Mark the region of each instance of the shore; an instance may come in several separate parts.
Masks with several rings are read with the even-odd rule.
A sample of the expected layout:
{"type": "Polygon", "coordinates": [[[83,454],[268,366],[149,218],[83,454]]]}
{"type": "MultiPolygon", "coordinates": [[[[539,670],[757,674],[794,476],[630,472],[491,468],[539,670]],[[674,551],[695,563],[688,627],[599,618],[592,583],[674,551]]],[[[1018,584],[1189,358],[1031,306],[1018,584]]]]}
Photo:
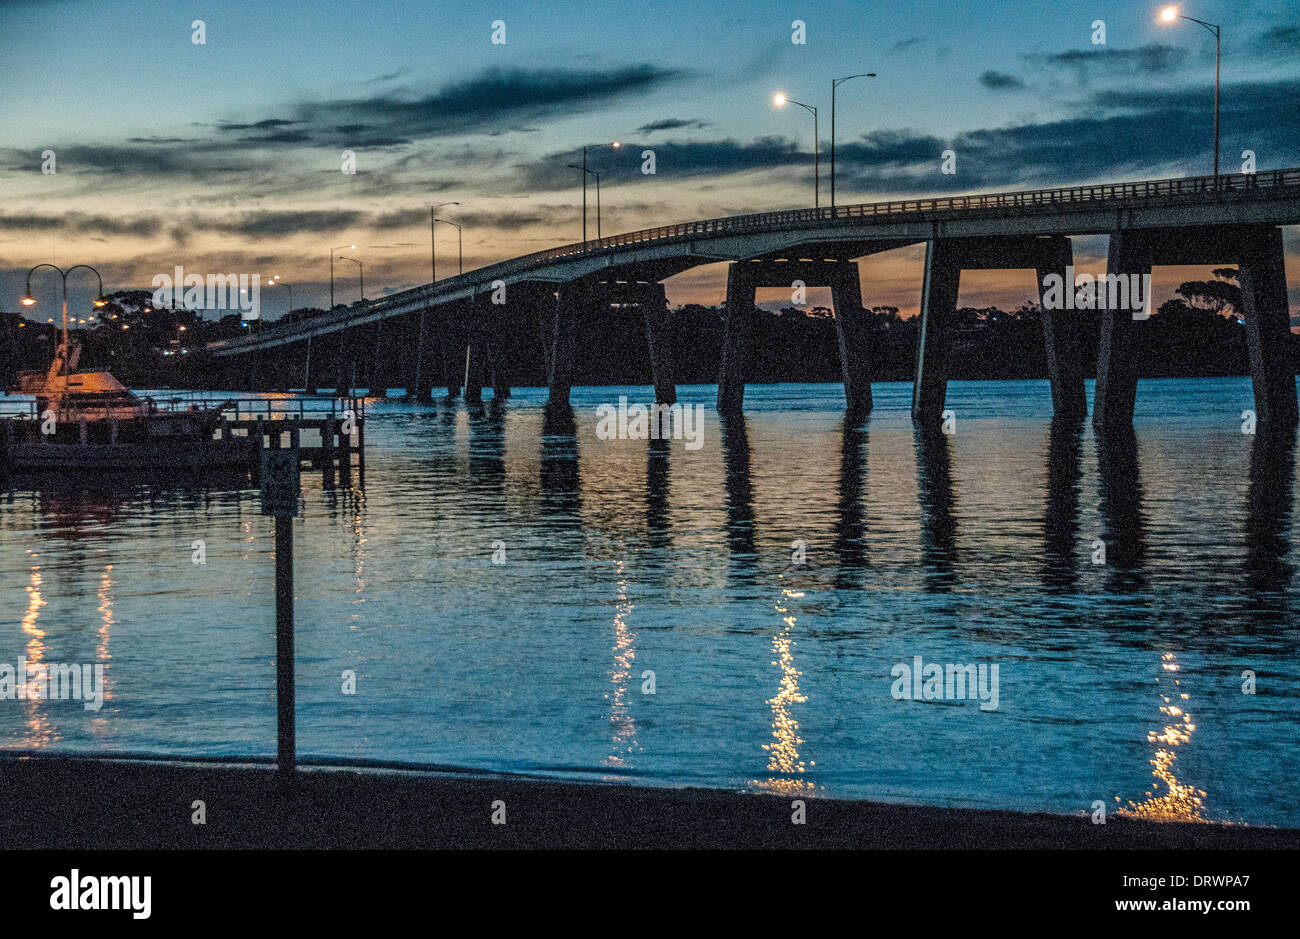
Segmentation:
{"type": "Polygon", "coordinates": [[[314,767],[303,770],[286,786],[268,764],[209,764],[59,757],[14,758],[0,756],[0,791],[5,794],[0,826],[6,845],[31,849],[557,849],[789,849],[1172,849],[1219,850],[1300,849],[1300,830],[1187,823],[1157,823],[1111,817],[1105,825],[1093,825],[1089,817],[898,805],[805,797],[806,824],[793,824],[791,802],[798,798],[701,789],[661,789],[627,785],[582,784],[489,775],[470,776],[314,767]],[[194,824],[195,801],[202,801],[205,824],[194,824]]]}

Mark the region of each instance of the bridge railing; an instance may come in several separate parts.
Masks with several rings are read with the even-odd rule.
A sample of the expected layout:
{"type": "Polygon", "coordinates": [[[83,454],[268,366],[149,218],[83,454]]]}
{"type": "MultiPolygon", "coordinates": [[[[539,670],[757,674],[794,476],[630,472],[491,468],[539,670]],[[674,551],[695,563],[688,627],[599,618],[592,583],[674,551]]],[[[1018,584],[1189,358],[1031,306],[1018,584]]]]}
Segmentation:
{"type": "Polygon", "coordinates": [[[435,298],[441,294],[494,279],[504,279],[547,261],[594,255],[640,244],[665,243],[702,236],[757,233],[838,224],[850,225],[869,219],[896,221],[902,215],[924,220],[938,213],[971,212],[999,210],[1019,213],[1050,212],[1064,206],[1096,205],[1110,207],[1138,206],[1154,200],[1184,199],[1191,202],[1236,193],[1288,191],[1300,192],[1300,167],[1252,174],[1227,174],[1007,192],[890,201],[750,214],[666,225],[535,252],[368,302],[363,308],[334,311],[289,325],[269,327],[258,335],[213,343],[209,347],[256,345],[258,340],[291,334],[304,327],[344,324],[356,317],[435,298]]]}

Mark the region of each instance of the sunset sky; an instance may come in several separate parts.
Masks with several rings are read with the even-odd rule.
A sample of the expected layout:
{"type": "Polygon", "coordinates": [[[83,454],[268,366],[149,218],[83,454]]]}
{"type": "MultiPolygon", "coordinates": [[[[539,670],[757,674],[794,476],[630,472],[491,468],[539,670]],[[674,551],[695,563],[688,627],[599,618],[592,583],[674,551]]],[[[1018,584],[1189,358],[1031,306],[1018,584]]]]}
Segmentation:
{"type": "MultiPolygon", "coordinates": [[[[566,167],[587,143],[624,140],[624,150],[593,150],[590,167],[602,174],[603,233],[812,204],[812,119],[801,108],[772,106],[777,90],[821,108],[823,201],[829,198],[830,82],[834,76],[876,71],[840,87],[837,130],[838,200],[842,204],[908,196],[1206,174],[1211,171],[1214,38],[1195,23],[1161,24],[1157,4],[1138,0],[817,2],[587,2],[516,0],[456,3],[0,2],[0,45],[6,84],[0,103],[0,310],[17,311],[27,268],[39,262],[94,264],[110,290],[145,286],[160,271],[255,272],[292,282],[295,307],[328,303],[329,248],[355,242],[370,297],[429,281],[429,202],[459,201],[442,213],[464,224],[466,269],[582,239],[580,173],[566,167]],[[957,174],[940,174],[940,153],[957,153],[957,174]],[[657,174],[640,172],[644,149],[655,150],[657,174]],[[793,20],[806,22],[806,45],[791,43],[793,20]],[[345,149],[356,152],[356,175],[340,172],[345,149]],[[494,20],[505,20],[505,44],[491,43],[494,20]],[[46,149],[55,151],[56,174],[40,171],[46,149]],[[1106,44],[1093,44],[1095,19],[1105,21],[1106,44]],[[191,41],[195,19],[204,21],[206,44],[191,41]]],[[[1300,166],[1300,6],[1276,0],[1205,0],[1182,7],[1191,16],[1223,24],[1223,171],[1239,171],[1243,149],[1256,152],[1259,170],[1300,166]]],[[[920,299],[920,246],[863,263],[863,302],[915,310],[920,299]]],[[[961,304],[1015,306],[1033,294],[1030,271],[964,274],[961,304]]],[[[714,265],[669,280],[671,302],[721,302],[723,273],[714,265]]],[[[1101,269],[1105,238],[1075,239],[1080,268],[1101,269]]],[[[1300,237],[1287,234],[1289,294],[1300,305],[1300,237]]],[[[440,275],[455,273],[456,231],[439,227],[440,275]]],[[[1173,285],[1205,269],[1161,269],[1155,277],[1158,303],[1173,285]]],[[[337,266],[339,301],[357,298],[356,266],[337,266]]],[[[264,314],[278,317],[287,298],[263,291],[264,314]]],[[[48,285],[39,291],[44,312],[55,294],[48,285]]]]}

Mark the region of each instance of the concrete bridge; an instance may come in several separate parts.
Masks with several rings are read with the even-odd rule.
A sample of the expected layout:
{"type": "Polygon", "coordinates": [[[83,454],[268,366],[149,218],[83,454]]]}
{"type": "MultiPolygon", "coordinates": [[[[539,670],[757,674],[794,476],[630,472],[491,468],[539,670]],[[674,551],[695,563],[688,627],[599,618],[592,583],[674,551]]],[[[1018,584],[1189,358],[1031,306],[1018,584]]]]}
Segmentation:
{"type": "MultiPolygon", "coordinates": [[[[846,397],[851,412],[871,409],[871,349],[864,322],[856,258],[925,242],[926,246],[920,334],[915,369],[912,417],[924,427],[940,423],[946,394],[948,352],[962,269],[1035,269],[1041,290],[1048,274],[1065,275],[1072,262],[1071,235],[1109,234],[1108,278],[1149,274],[1153,265],[1237,264],[1258,419],[1275,427],[1297,424],[1297,400],[1289,348],[1289,317],[1280,226],[1300,223],[1300,168],[1259,173],[1159,180],[792,210],[698,221],[643,230],[526,255],[350,308],[212,344],[206,350],[219,364],[239,370],[264,353],[296,364],[288,384],[355,386],[363,376],[372,387],[402,387],[425,400],[436,385],[458,394],[464,372],[466,400],[477,401],[489,381],[499,397],[509,394],[510,361],[500,341],[506,321],[537,317],[542,327],[551,404],[568,404],[576,348],[604,310],[631,306],[642,312],[658,401],[676,399],[663,280],[697,265],[730,262],[717,405],[723,415],[741,413],[758,288],[803,284],[831,288],[846,397]],[[381,346],[385,328],[400,330],[415,346],[403,375],[394,374],[381,346]],[[459,356],[468,347],[468,367],[459,356]]],[[[1139,314],[1101,284],[1102,321],[1092,422],[1099,430],[1131,426],[1137,383],[1139,314]]],[[[1044,341],[1055,414],[1077,418],[1087,414],[1077,311],[1056,308],[1044,312],[1044,341]]]]}

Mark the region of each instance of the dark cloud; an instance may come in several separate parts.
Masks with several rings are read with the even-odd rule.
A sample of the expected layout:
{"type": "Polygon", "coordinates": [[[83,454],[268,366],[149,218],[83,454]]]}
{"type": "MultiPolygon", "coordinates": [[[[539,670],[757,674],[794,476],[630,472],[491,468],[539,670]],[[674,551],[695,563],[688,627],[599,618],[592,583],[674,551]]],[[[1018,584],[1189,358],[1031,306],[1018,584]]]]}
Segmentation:
{"type": "Polygon", "coordinates": [[[355,227],[369,218],[365,213],[345,210],[325,211],[310,211],[256,211],[243,213],[233,218],[201,220],[197,223],[206,230],[249,237],[283,236],[303,232],[336,232],[355,227]]]}
{"type": "Polygon", "coordinates": [[[902,52],[907,51],[925,41],[923,37],[909,37],[895,42],[891,48],[891,52],[902,52]]]}
{"type": "Polygon", "coordinates": [[[648,123],[637,128],[637,133],[649,134],[661,131],[691,128],[702,128],[710,126],[710,122],[697,119],[685,119],[669,118],[648,123]]]}
{"type": "Polygon", "coordinates": [[[985,87],[992,90],[1015,90],[1024,88],[1025,84],[1022,80],[1012,75],[990,70],[981,74],[979,78],[980,83],[985,87]]]}
{"type": "Polygon", "coordinates": [[[1050,70],[1071,69],[1083,83],[1094,77],[1107,76],[1129,77],[1140,74],[1149,75],[1173,72],[1185,63],[1189,54],[1186,48],[1156,43],[1132,49],[1124,49],[1101,46],[1088,49],[1066,51],[1043,55],[1023,55],[1025,62],[1050,70]]]}
{"type": "Polygon", "coordinates": [[[149,237],[158,232],[163,222],[158,216],[112,217],[73,212],[61,216],[39,215],[0,215],[0,230],[27,232],[61,232],[118,236],[149,237]]]}
{"type": "MultiPolygon", "coordinates": [[[[966,132],[950,140],[899,131],[878,132],[837,147],[837,167],[845,185],[868,191],[900,193],[969,191],[992,186],[1063,185],[1100,179],[1150,178],[1154,167],[1185,166],[1187,176],[1209,171],[1207,155],[1212,140],[1207,88],[1159,90],[1141,89],[1099,91],[1083,102],[1090,116],[966,132]],[[947,148],[957,152],[957,174],[939,174],[940,154],[947,148]]],[[[1261,153],[1292,153],[1300,119],[1294,104],[1300,95],[1300,79],[1240,84],[1225,87],[1222,119],[1225,128],[1249,129],[1251,147],[1261,153]]]]}
{"type": "Polygon", "coordinates": [[[1255,50],[1259,53],[1267,55],[1287,54],[1292,56],[1300,47],[1300,25],[1294,24],[1285,24],[1272,27],[1259,36],[1254,43],[1255,50]]]}

